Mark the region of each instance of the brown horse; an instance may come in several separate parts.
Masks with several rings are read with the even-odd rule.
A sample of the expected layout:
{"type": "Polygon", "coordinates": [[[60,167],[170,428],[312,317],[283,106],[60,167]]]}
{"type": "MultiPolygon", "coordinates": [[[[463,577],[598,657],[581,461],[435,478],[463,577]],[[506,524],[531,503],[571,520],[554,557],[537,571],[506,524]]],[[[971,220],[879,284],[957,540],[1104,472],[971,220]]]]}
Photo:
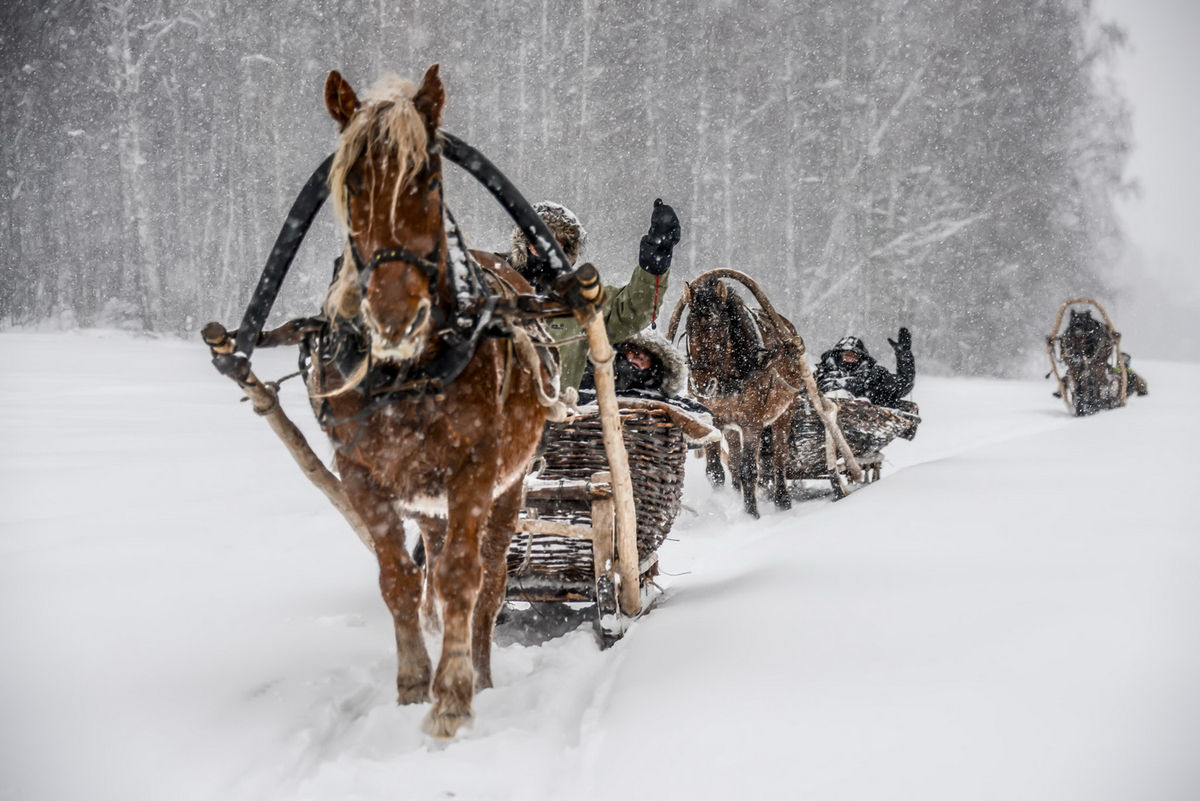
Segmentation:
{"type": "MultiPolygon", "coordinates": [[[[379,561],[382,596],[393,617],[398,654],[397,693],[402,704],[434,700],[423,729],[433,737],[451,737],[470,717],[474,690],[491,686],[490,657],[492,629],[506,589],[505,556],[518,518],[524,474],[538,444],[546,414],[539,389],[554,379],[537,360],[524,359],[509,344],[515,325],[498,312],[493,322],[508,336],[477,336],[473,354],[453,350],[467,335],[446,335],[463,318],[462,294],[456,290],[455,265],[461,269],[461,252],[448,243],[437,131],[446,97],[436,64],[428,69],[419,88],[398,80],[366,93],[362,101],[337,71],[330,73],[325,88],[326,106],[342,132],[330,175],[330,191],[347,232],[347,255],[325,302],[332,329],[359,332],[357,347],[331,346],[314,356],[308,389],[323,426],[336,448],[336,464],[348,500],[368,526],[379,561]],[[442,649],[435,672],[424,646],[419,618],[424,576],[405,548],[402,516],[418,520],[431,559],[429,581],[442,610],[442,649]],[[466,363],[455,376],[445,372],[457,352],[466,363]],[[353,368],[344,367],[344,351],[363,355],[353,368]]],[[[533,291],[516,272],[499,266],[484,276],[492,290],[533,291]]]]}
{"type": "MultiPolygon", "coordinates": [[[[715,424],[724,432],[729,448],[731,483],[742,491],[746,511],[757,518],[758,453],[763,430],[778,423],[779,431],[773,431],[773,442],[787,442],[787,411],[803,386],[800,366],[803,350],[793,325],[775,311],[752,278],[733,270],[714,270],[702,275],[688,285],[673,314],[669,335],[673,339],[683,308],[688,308],[686,329],[690,392],[713,412],[715,424]],[[762,306],[752,310],[723,277],[730,277],[746,285],[762,306]]],[[[772,472],[775,504],[780,508],[790,508],[790,496],[785,476],[786,448],[775,448],[772,472]]],[[[714,486],[725,483],[718,444],[706,447],[707,475],[714,486]]]]}

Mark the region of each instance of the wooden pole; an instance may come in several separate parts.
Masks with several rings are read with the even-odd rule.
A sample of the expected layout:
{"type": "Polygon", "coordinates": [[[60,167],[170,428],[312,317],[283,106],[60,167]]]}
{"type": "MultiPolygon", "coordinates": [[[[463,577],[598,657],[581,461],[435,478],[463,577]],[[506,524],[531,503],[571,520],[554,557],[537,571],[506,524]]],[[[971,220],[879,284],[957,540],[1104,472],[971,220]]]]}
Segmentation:
{"type": "MultiPolygon", "coordinates": [[[[339,479],[327,469],[311,448],[303,434],[282,409],[276,390],[258,380],[246,362],[245,367],[232,376],[248,397],[255,412],[265,418],[271,428],[284,444],[303,473],[327,498],[347,521],[368,550],[374,552],[373,541],[367,526],[347,499],[339,479]]],[[[215,355],[231,355],[235,344],[225,328],[217,323],[210,323],[202,330],[202,336],[215,355]]]]}
{"type": "Polygon", "coordinates": [[[603,317],[604,289],[594,265],[584,264],[571,274],[564,292],[587,339],[590,359],[593,365],[594,380],[602,432],[602,439],[610,469],[616,528],[616,559],[619,578],[618,601],[622,613],[633,616],[641,612],[636,534],[636,518],[628,456],[624,443],[613,375],[613,350],[608,339],[603,317]]]}
{"type": "Polygon", "coordinates": [[[1071,400],[1068,396],[1066,385],[1058,368],[1058,359],[1055,354],[1055,345],[1063,316],[1066,310],[1072,303],[1081,302],[1077,299],[1072,299],[1062,304],[1059,308],[1051,334],[1047,338],[1047,348],[1052,367],[1058,386],[1060,396],[1070,413],[1074,414],[1074,409],[1071,400]]]}
{"type": "MultiPolygon", "coordinates": [[[[598,579],[605,575],[615,584],[614,575],[619,565],[614,553],[614,540],[615,520],[613,499],[609,497],[594,500],[591,507],[592,511],[592,540],[594,575],[598,579]]],[[[592,478],[594,482],[611,484],[611,473],[606,471],[594,474],[592,478]]]]}
{"type": "Polygon", "coordinates": [[[621,580],[618,596],[621,611],[629,616],[640,613],[640,592],[636,535],[636,518],[628,457],[623,438],[613,374],[613,351],[608,339],[602,315],[595,311],[585,325],[600,415],[603,442],[611,473],[615,509],[617,570],[621,580]]]}

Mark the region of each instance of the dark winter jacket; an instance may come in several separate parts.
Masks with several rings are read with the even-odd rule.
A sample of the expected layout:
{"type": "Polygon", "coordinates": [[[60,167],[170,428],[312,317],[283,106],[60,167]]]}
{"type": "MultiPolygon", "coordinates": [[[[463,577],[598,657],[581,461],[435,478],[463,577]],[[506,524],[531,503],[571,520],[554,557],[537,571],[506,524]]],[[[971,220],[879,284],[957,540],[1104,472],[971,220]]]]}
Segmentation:
{"type": "Polygon", "coordinates": [[[823,353],[815,374],[819,389],[824,393],[843,390],[882,406],[893,406],[912,390],[915,379],[915,363],[910,346],[897,345],[895,349],[897,366],[895,376],[870,356],[864,343],[858,337],[848,336],[839,341],[833,348],[823,353]],[[840,355],[845,351],[852,351],[860,357],[854,365],[844,362],[840,355]]]}

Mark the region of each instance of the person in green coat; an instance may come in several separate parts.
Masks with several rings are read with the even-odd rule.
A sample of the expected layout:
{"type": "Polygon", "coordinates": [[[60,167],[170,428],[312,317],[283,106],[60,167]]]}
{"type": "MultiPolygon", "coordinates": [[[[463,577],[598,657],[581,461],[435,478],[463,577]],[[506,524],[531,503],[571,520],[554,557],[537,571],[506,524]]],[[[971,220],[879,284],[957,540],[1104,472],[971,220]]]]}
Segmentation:
{"type": "MultiPolygon", "coordinates": [[[[680,223],[672,207],[656,198],[648,233],[641,239],[638,262],[626,284],[622,286],[605,285],[604,316],[609,342],[620,342],[631,338],[651,323],[663,301],[668,283],[673,249],[680,239],[680,223]]],[[[538,202],[533,208],[548,226],[573,267],[586,242],[587,233],[573,212],[558,203],[538,202]]],[[[506,258],[539,292],[546,292],[554,275],[548,263],[537,255],[520,228],[513,231],[511,252],[506,258]]],[[[586,367],[587,343],[581,339],[562,344],[559,350],[561,361],[560,389],[578,388],[586,367]]],[[[573,317],[549,319],[546,324],[550,334],[557,342],[579,336],[582,331],[573,317]]]]}

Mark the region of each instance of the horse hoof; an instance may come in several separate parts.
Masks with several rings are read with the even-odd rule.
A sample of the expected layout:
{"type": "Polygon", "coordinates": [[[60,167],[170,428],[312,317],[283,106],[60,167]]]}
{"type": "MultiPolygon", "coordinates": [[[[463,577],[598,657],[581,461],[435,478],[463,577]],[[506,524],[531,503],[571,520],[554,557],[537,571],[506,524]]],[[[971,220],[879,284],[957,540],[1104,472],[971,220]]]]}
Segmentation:
{"type": "Polygon", "coordinates": [[[469,712],[457,714],[439,712],[436,703],[434,709],[427,715],[422,724],[422,731],[428,736],[436,740],[448,740],[453,738],[462,727],[470,724],[473,720],[473,715],[469,712]]]}
{"type": "Polygon", "coordinates": [[[424,682],[416,682],[412,684],[398,683],[398,705],[406,705],[424,703],[430,700],[429,682],[427,677],[424,682]]]}

